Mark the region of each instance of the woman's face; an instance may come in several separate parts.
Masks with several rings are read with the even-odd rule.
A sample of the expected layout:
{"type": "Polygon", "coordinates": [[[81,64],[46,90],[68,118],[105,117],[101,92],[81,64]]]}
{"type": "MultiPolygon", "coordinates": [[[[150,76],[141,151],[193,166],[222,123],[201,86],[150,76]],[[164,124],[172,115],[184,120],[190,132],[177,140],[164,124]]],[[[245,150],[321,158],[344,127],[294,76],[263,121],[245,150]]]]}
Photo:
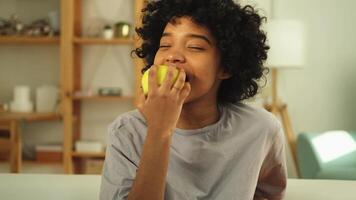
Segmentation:
{"type": "Polygon", "coordinates": [[[187,78],[191,85],[191,92],[185,102],[185,103],[201,99],[207,100],[212,98],[216,98],[219,85],[222,79],[227,78],[227,74],[223,73],[223,68],[220,64],[220,53],[216,45],[216,41],[208,29],[195,23],[187,17],[183,17],[174,19],[174,23],[167,23],[160,41],[160,46],[156,54],[154,61],[155,66],[163,64],[174,67],[183,68],[187,74],[187,78]]]}

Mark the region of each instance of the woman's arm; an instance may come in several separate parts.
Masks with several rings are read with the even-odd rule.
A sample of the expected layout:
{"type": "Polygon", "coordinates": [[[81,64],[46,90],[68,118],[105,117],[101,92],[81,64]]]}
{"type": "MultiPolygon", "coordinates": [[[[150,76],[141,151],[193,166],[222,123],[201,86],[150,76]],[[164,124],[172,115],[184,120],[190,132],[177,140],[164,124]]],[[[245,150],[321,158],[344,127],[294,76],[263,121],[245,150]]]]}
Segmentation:
{"type": "Polygon", "coordinates": [[[284,199],[285,192],[287,183],[286,164],[284,143],[284,137],[283,130],[278,122],[277,133],[272,141],[272,145],[263,163],[261,168],[257,186],[255,193],[254,200],[280,200],[284,199]]]}
{"type": "Polygon", "coordinates": [[[176,125],[180,115],[184,101],[190,92],[190,87],[189,83],[185,83],[185,79],[186,75],[183,69],[181,69],[177,80],[174,84],[173,77],[173,67],[169,67],[167,76],[161,86],[158,86],[156,80],[157,66],[153,66],[150,71],[149,78],[149,89],[147,98],[141,98],[141,102],[138,106],[138,108],[145,118],[148,126],[148,130],[140,160],[139,166],[132,189],[130,191],[128,198],[130,200],[163,200],[167,173],[172,132],[176,125]]]}
{"type": "Polygon", "coordinates": [[[128,200],[140,200],[144,199],[151,200],[163,200],[164,196],[166,177],[168,166],[169,154],[169,150],[171,141],[171,137],[163,137],[160,135],[170,135],[166,132],[162,132],[159,130],[154,130],[149,130],[145,141],[137,174],[132,188],[129,194],[128,200]]]}

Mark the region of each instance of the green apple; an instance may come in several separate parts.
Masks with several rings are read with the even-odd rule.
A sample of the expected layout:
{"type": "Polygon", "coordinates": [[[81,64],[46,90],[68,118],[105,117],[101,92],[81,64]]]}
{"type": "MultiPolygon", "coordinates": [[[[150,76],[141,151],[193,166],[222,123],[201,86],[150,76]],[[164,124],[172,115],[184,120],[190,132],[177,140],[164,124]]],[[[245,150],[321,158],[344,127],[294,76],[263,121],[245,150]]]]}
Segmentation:
{"type": "MultiPolygon", "coordinates": [[[[161,85],[165,78],[167,74],[168,70],[168,66],[164,65],[159,65],[157,69],[157,73],[156,78],[157,76],[157,82],[159,86],[161,85]]],[[[147,95],[148,91],[148,77],[150,69],[148,69],[143,75],[141,81],[142,88],[145,95],[147,95]]],[[[174,77],[173,75],[174,82],[176,81],[178,77],[179,71],[178,69],[174,67],[174,77]]]]}

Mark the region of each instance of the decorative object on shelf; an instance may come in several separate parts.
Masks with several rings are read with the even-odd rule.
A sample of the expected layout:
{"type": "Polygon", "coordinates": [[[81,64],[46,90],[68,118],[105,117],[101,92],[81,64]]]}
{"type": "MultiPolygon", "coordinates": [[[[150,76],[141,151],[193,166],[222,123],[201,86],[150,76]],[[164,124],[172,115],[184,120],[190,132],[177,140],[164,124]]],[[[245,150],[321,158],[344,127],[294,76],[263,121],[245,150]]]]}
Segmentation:
{"type": "Polygon", "coordinates": [[[129,37],[131,32],[130,29],[131,25],[129,23],[125,22],[117,22],[115,25],[115,37],[120,38],[127,38],[129,37]]]}
{"type": "Polygon", "coordinates": [[[14,30],[15,30],[15,34],[21,34],[24,29],[24,23],[20,20],[18,16],[14,14],[14,15],[11,16],[10,21],[14,30]]]}
{"type": "Polygon", "coordinates": [[[105,39],[112,39],[114,35],[114,31],[112,27],[109,25],[105,25],[102,31],[102,37],[105,39]]]}
{"type": "Polygon", "coordinates": [[[44,19],[40,19],[38,20],[37,20],[32,23],[26,28],[25,33],[28,36],[53,36],[54,34],[53,30],[49,24],[50,23],[46,20],[44,19]]]}
{"type": "Polygon", "coordinates": [[[90,89],[79,91],[75,91],[73,97],[84,97],[91,96],[95,95],[92,88],[88,88],[90,89]]]}
{"type": "Polygon", "coordinates": [[[33,108],[34,106],[32,101],[31,103],[30,94],[30,87],[28,86],[15,86],[14,91],[14,99],[10,104],[10,110],[13,112],[33,112],[33,108]]]}
{"type": "Polygon", "coordinates": [[[118,38],[126,38],[130,37],[132,31],[131,30],[131,24],[127,22],[120,21],[112,25],[99,19],[92,19],[92,23],[89,24],[84,35],[91,38],[95,38],[112,39],[113,37],[118,38]]]}
{"type": "Polygon", "coordinates": [[[121,96],[122,94],[122,89],[118,87],[103,87],[98,89],[98,94],[102,96],[121,96]]]}
{"type": "Polygon", "coordinates": [[[36,161],[39,162],[61,162],[62,160],[63,153],[63,149],[61,144],[41,144],[35,146],[36,154],[36,161]]]}
{"type": "Polygon", "coordinates": [[[11,30],[11,25],[10,21],[2,18],[0,18],[0,36],[3,35],[8,35],[8,32],[10,28],[11,30]]]}
{"type": "Polygon", "coordinates": [[[21,34],[24,28],[24,25],[19,18],[18,15],[14,14],[12,15],[11,15],[10,19],[0,19],[0,35],[17,35],[21,34]]]}
{"type": "Polygon", "coordinates": [[[44,86],[37,87],[36,90],[36,112],[53,112],[55,111],[58,104],[59,91],[57,87],[56,86],[48,85],[42,85],[44,86]]]}
{"type": "Polygon", "coordinates": [[[48,17],[49,23],[52,29],[53,29],[54,35],[59,35],[60,31],[60,16],[59,11],[52,11],[48,13],[48,17]]]}
{"type": "Polygon", "coordinates": [[[75,148],[76,152],[83,152],[98,153],[102,153],[104,149],[102,143],[98,141],[87,141],[79,140],[75,142],[75,148]]]}
{"type": "Polygon", "coordinates": [[[45,19],[46,18],[40,19],[35,21],[30,24],[24,24],[20,19],[17,14],[12,14],[9,20],[4,19],[0,19],[0,35],[11,36],[51,36],[56,35],[59,33],[54,30],[59,27],[59,22],[54,22],[56,21],[55,16],[55,14],[52,14],[49,18],[49,20],[45,19]],[[53,24],[53,26],[50,25],[49,21],[50,20],[51,24],[53,24]]]}

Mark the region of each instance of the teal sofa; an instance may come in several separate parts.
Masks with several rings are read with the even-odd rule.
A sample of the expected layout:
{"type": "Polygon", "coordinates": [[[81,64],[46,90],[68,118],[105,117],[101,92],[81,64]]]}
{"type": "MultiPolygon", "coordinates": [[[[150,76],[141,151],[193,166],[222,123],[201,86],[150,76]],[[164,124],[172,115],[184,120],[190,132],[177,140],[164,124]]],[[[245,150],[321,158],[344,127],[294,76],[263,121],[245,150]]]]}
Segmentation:
{"type": "Polygon", "coordinates": [[[317,133],[302,133],[298,135],[297,142],[297,155],[300,173],[301,178],[312,179],[329,179],[352,180],[356,180],[356,132],[340,131],[327,131],[329,132],[317,133]]]}

